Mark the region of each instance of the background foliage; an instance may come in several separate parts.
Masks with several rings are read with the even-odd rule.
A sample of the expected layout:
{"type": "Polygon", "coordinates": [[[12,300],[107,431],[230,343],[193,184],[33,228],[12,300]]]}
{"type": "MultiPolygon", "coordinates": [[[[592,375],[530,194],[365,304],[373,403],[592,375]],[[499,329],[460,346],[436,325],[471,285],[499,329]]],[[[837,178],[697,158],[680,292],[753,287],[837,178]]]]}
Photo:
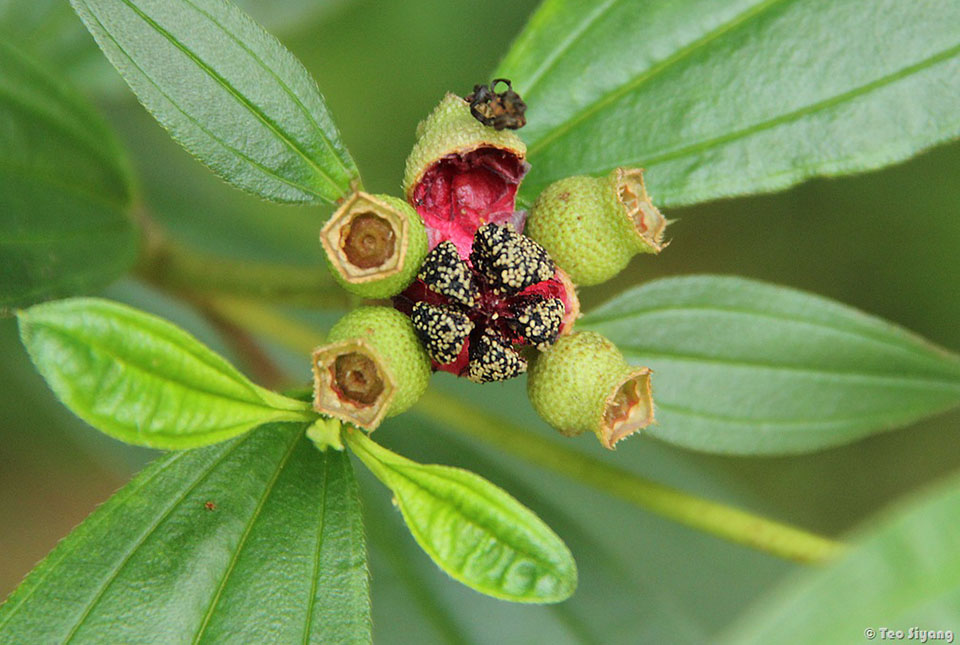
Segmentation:
{"type": "MultiPolygon", "coordinates": [[[[581,566],[581,586],[572,602],[550,608],[513,606],[487,599],[451,583],[414,545],[380,485],[358,467],[371,558],[375,637],[380,642],[400,642],[412,631],[429,640],[596,642],[671,635],[697,641],[716,633],[796,566],[685,529],[462,438],[415,416],[406,415],[384,426],[376,438],[414,460],[467,466],[509,490],[565,538],[581,566]]],[[[952,144],[878,173],[835,180],[815,180],[784,193],[671,209],[673,245],[655,261],[640,258],[614,282],[583,293],[587,310],[627,287],[656,277],[702,272],[738,274],[816,292],[897,322],[946,347],[960,349],[959,265],[954,261],[960,238],[956,220],[960,147],[952,144]]],[[[284,24],[271,23],[264,3],[245,3],[255,16],[275,31],[316,77],[370,191],[396,192],[416,123],[446,90],[465,92],[494,68],[536,3],[410,2],[401,3],[347,2],[284,24]]],[[[639,438],[603,458],[625,469],[831,535],[848,529],[902,495],[960,467],[956,443],[960,413],[952,412],[904,430],[808,456],[765,459],[708,457],[639,438]]],[[[173,142],[121,86],[68,9],[58,18],[38,21],[28,40],[52,62],[62,62],[75,82],[95,100],[129,151],[145,199],[162,222],[189,242],[229,257],[320,265],[316,231],[329,209],[271,206],[236,192],[208,173],[173,142]]],[[[0,594],[4,595],[67,532],[153,455],[92,433],[54,399],[20,348],[13,320],[0,319],[0,355],[4,356],[0,402],[0,487],[0,594]]],[[[106,295],[170,318],[230,357],[230,351],[195,313],[127,279],[109,289],[106,295]]],[[[550,438],[552,434],[530,412],[519,383],[473,388],[439,377],[434,384],[489,407],[517,409],[517,420],[550,438]]],[[[572,443],[578,450],[599,455],[600,449],[587,440],[572,443]]],[[[293,370],[304,371],[302,357],[280,356],[293,370]]],[[[0,1],[0,21],[15,6],[0,1]]]]}

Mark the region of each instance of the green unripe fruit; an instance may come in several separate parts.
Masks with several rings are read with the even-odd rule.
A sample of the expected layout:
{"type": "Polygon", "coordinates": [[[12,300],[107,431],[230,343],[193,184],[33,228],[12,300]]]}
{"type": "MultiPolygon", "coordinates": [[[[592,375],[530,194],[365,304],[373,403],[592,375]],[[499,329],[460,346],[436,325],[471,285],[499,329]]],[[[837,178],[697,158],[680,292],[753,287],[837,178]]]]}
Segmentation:
{"type": "Polygon", "coordinates": [[[427,253],[427,234],[421,218],[411,206],[401,199],[385,195],[373,195],[358,191],[340,206],[320,232],[320,240],[333,276],[347,291],[366,298],[386,298],[397,294],[412,282],[427,253]]]}
{"type": "Polygon", "coordinates": [[[641,170],[618,168],[605,177],[576,176],[557,181],[546,188],[536,200],[527,219],[525,233],[543,246],[558,265],[567,272],[575,283],[586,286],[602,283],[623,270],[633,256],[639,253],[657,253],[665,247],[662,240],[667,221],[651,202],[645,189],[641,170]]]}
{"type": "Polygon", "coordinates": [[[575,436],[587,431],[593,432],[605,448],[612,449],[617,442],[654,422],[650,369],[630,366],[615,345],[598,333],[586,331],[559,338],[555,344],[535,357],[528,368],[528,395],[535,410],[549,424],[567,436],[575,436]]]}
{"type": "Polygon", "coordinates": [[[389,307],[361,307],[344,316],[330,331],[327,344],[316,349],[313,354],[314,390],[314,410],[373,431],[386,416],[393,416],[410,408],[426,390],[431,373],[430,360],[416,334],[409,317],[389,307]]]}

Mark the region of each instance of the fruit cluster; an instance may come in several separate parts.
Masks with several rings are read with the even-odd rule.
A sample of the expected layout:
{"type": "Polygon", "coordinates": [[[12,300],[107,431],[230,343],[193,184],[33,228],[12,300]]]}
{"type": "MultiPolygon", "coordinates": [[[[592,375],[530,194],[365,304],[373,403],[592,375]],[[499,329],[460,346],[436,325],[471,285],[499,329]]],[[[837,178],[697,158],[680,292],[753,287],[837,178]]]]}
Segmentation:
{"type": "Polygon", "coordinates": [[[371,299],[392,298],[392,306],[364,306],[346,315],[332,329],[327,343],[313,353],[316,410],[372,431],[385,418],[406,410],[424,393],[432,371],[446,371],[478,383],[507,380],[529,370],[528,391],[533,407],[549,423],[568,436],[592,430],[606,448],[654,421],[649,369],[630,367],[616,347],[597,333],[573,331],[580,309],[574,284],[595,285],[617,275],[637,252],[660,252],[666,221],[649,200],[640,169],[618,168],[605,177],[571,177],[552,184],[537,198],[529,214],[514,207],[517,190],[528,169],[524,142],[513,132],[493,128],[475,114],[476,106],[450,93],[417,129],[417,141],[406,163],[402,198],[357,192],[340,206],[320,232],[321,242],[334,277],[349,292],[371,299]]]}

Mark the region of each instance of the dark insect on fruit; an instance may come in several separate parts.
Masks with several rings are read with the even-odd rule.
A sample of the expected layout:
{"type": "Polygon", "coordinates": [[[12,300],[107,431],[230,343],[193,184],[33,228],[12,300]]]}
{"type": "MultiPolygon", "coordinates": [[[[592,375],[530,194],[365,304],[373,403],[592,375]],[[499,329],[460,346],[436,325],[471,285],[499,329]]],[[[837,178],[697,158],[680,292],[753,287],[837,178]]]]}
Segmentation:
{"type": "Polygon", "coordinates": [[[493,127],[497,130],[510,129],[518,129],[526,125],[525,111],[526,105],[519,95],[512,89],[511,80],[499,78],[492,81],[489,87],[481,84],[475,85],[473,92],[464,99],[470,103],[470,109],[472,116],[484,125],[493,127]],[[496,92],[496,86],[500,83],[504,83],[508,89],[501,92],[496,92]]]}

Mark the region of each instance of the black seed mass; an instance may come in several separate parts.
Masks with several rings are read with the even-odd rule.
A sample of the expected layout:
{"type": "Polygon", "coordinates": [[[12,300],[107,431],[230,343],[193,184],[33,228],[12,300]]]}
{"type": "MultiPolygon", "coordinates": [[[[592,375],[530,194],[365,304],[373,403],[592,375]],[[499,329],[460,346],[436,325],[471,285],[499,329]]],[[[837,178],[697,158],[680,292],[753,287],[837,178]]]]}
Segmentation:
{"type": "Polygon", "coordinates": [[[475,234],[469,259],[461,258],[453,241],[441,242],[427,255],[415,281],[405,291],[394,298],[394,305],[410,317],[417,335],[432,359],[434,369],[449,372],[479,383],[507,380],[525,372],[528,364],[514,346],[534,346],[543,351],[557,340],[566,312],[563,298],[567,288],[556,275],[556,266],[539,244],[507,227],[487,223],[475,234]]]}
{"type": "Polygon", "coordinates": [[[469,351],[469,360],[467,376],[473,382],[482,383],[506,380],[524,373],[527,368],[527,363],[512,347],[508,342],[491,330],[487,329],[481,336],[471,343],[469,351]]]}
{"type": "Polygon", "coordinates": [[[427,255],[417,277],[429,288],[435,292],[448,297],[467,307],[475,306],[478,293],[478,289],[473,279],[471,270],[458,253],[455,244],[448,240],[440,243],[427,255]]]}
{"type": "Polygon", "coordinates": [[[516,293],[529,286],[552,278],[556,271],[555,265],[545,249],[531,239],[506,227],[490,224],[480,227],[475,236],[470,256],[474,268],[484,276],[496,290],[509,294],[516,293]]]}
{"type": "Polygon", "coordinates": [[[432,359],[441,365],[453,362],[460,354],[473,326],[467,315],[450,307],[432,305],[419,301],[413,307],[411,318],[415,331],[432,359]]]}

